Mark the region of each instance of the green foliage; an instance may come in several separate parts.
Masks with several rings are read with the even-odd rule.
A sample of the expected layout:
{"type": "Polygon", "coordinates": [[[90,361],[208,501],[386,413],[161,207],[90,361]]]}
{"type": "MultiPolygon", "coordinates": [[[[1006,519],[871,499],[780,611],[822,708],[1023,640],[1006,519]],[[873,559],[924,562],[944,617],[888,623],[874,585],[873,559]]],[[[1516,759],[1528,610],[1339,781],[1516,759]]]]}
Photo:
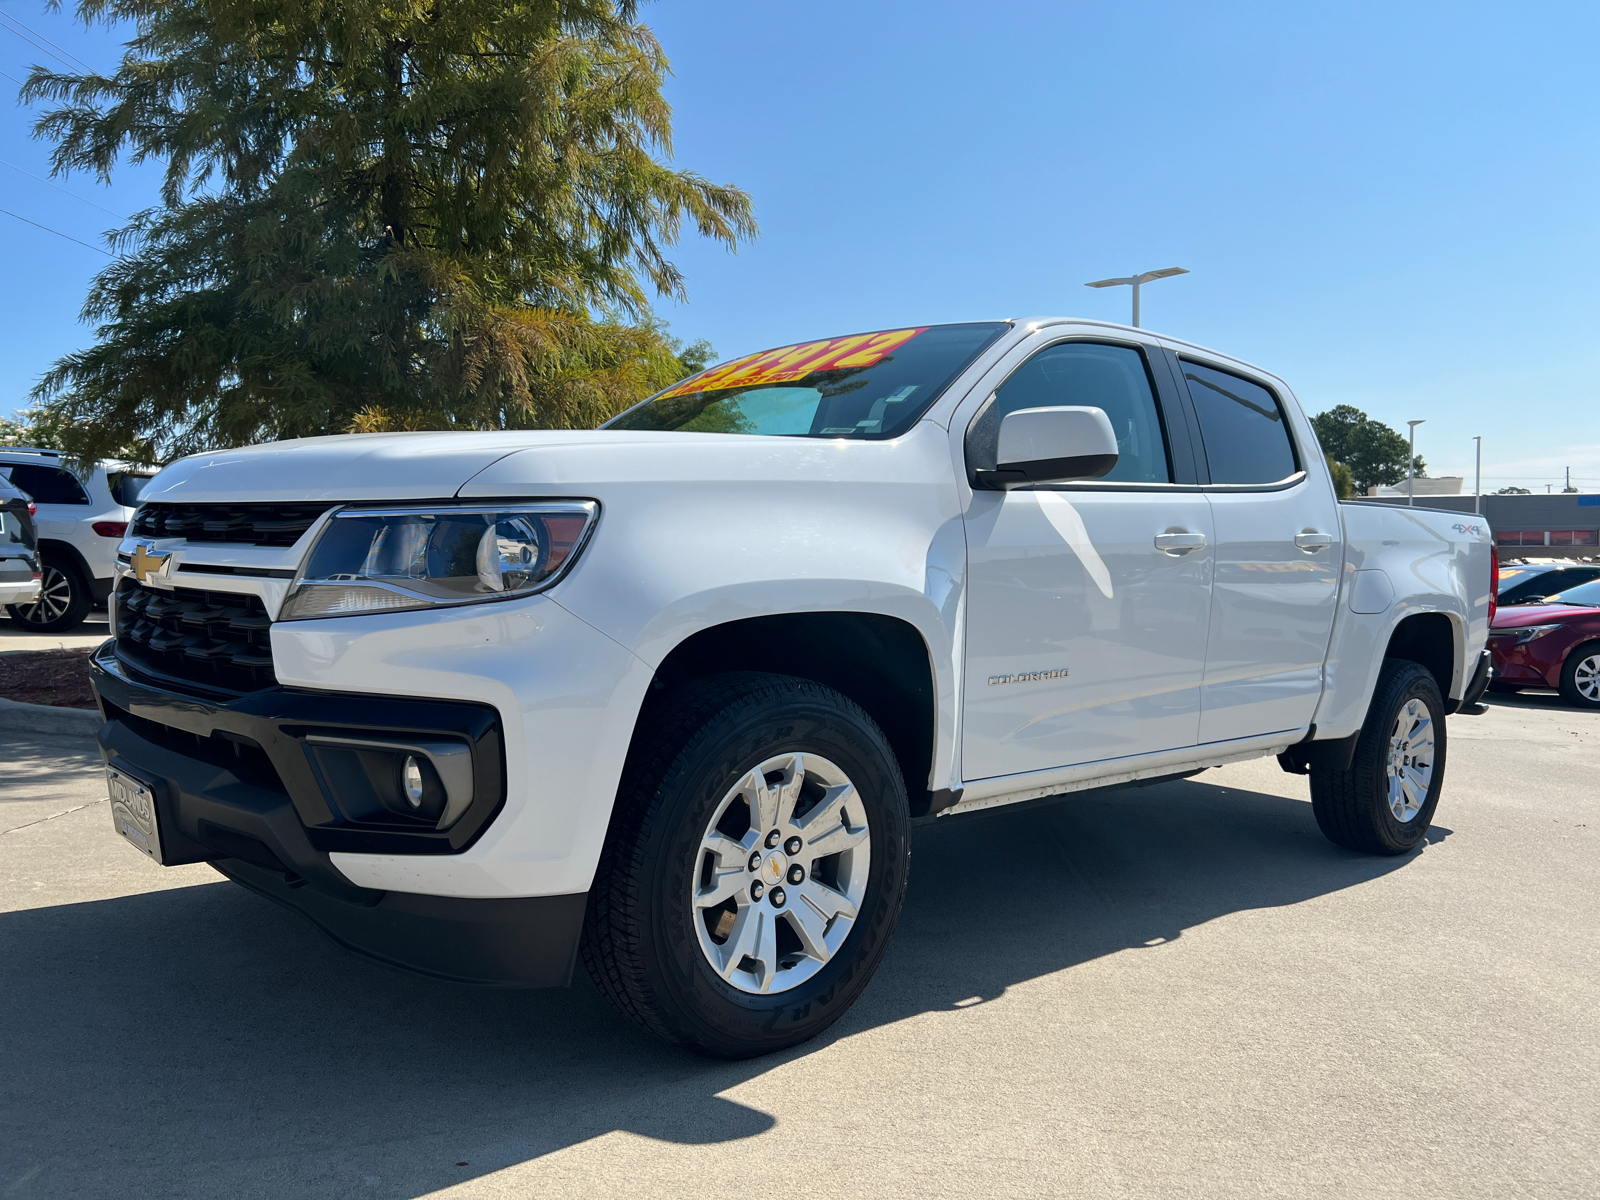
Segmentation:
{"type": "Polygon", "coordinates": [[[716,361],[716,353],[711,343],[705,339],[700,339],[684,348],[678,339],[670,339],[677,356],[682,378],[701,372],[716,361]]]}
{"type": "Polygon", "coordinates": [[[660,91],[668,62],[627,0],[81,0],[77,13],[87,23],[133,22],[137,33],[114,76],[32,72],[22,96],[54,103],[34,132],[55,141],[54,170],[109,176],[119,160],[166,162],[161,205],[136,216],[113,243],[123,254],[93,281],[83,316],[99,323],[96,345],[58,361],[35,392],[61,420],[69,448],[93,456],[144,435],[162,457],[213,446],[368,428],[510,428],[591,425],[683,375],[699,347],[681,351],[648,315],[648,293],[682,297],[684,279],[665,254],[686,226],[731,248],[756,232],[747,195],[670,166],[670,110],[660,91]]]}
{"type": "MultiPolygon", "coordinates": [[[[1324,453],[1331,460],[1349,467],[1354,485],[1359,494],[1366,494],[1371,487],[1398,483],[1406,478],[1409,445],[1406,438],[1385,424],[1371,419],[1363,412],[1349,405],[1340,405],[1313,418],[1312,422],[1324,453]]],[[[1415,473],[1419,478],[1425,475],[1425,462],[1419,455],[1415,460],[1415,473]]]]}
{"type": "Polygon", "coordinates": [[[1515,486],[1507,486],[1497,490],[1494,494],[1499,495],[1527,495],[1532,494],[1529,489],[1515,486]]]}
{"type": "Polygon", "coordinates": [[[1351,468],[1345,463],[1336,461],[1330,457],[1326,459],[1338,498],[1342,500],[1353,498],[1356,494],[1351,468]]]}

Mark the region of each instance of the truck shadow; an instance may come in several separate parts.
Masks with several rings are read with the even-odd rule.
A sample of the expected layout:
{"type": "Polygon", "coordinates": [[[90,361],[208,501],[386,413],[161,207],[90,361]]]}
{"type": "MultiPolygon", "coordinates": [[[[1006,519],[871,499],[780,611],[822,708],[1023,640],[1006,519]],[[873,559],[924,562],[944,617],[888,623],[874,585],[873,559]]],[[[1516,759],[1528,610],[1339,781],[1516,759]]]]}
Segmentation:
{"type": "Polygon", "coordinates": [[[733,1064],[707,1061],[662,1045],[615,1013],[583,979],[568,991],[521,993],[470,989],[394,973],[338,949],[296,916],[225,882],[0,915],[0,971],[10,1019],[0,1078],[0,1193],[11,1195],[421,1195],[618,1130],[683,1145],[729,1142],[767,1132],[775,1118],[720,1094],[861,1031],[931,1011],[990,1001],[1015,984],[1124,950],[1156,947],[1211,919],[1243,910],[1288,905],[1366,882],[1404,865],[1405,860],[1368,858],[1332,848],[1317,832],[1308,803],[1189,780],[933,826],[917,831],[910,899],[890,954],[863,999],[826,1037],[773,1058],[733,1064]]]}

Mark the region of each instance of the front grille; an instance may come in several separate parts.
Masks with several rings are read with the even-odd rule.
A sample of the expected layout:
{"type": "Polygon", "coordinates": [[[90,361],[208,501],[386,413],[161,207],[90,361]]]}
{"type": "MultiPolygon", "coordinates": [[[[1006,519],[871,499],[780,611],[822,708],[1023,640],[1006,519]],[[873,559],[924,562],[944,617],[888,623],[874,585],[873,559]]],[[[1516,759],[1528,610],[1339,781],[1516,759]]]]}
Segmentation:
{"type": "Polygon", "coordinates": [[[166,591],[145,587],[126,577],[118,588],[116,656],[125,665],[160,682],[198,685],[206,691],[240,694],[276,684],[270,645],[270,619],[261,600],[253,595],[182,588],[166,591]]]}
{"type": "Polygon", "coordinates": [[[231,543],[286,547],[293,545],[320,516],[335,505],[330,503],[187,504],[150,502],[138,508],[132,526],[132,535],[158,538],[181,537],[191,542],[231,543]]]}

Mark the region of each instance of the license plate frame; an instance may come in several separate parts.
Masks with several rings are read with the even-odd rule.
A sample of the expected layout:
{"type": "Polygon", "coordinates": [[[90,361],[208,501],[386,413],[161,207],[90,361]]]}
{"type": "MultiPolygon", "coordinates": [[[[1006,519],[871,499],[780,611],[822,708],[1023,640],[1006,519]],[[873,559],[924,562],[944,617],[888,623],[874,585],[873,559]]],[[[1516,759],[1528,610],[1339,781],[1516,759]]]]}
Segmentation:
{"type": "Polygon", "coordinates": [[[160,825],[154,792],[151,786],[116,768],[107,766],[106,773],[113,827],[125,840],[158,864],[164,864],[160,834],[160,825]]]}

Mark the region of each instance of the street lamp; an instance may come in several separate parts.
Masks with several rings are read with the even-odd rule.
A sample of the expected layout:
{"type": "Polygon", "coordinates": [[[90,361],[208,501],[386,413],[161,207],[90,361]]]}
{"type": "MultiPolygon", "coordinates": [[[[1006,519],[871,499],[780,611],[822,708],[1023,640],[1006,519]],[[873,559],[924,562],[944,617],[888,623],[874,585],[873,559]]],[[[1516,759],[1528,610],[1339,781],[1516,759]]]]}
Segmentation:
{"type": "Polygon", "coordinates": [[[1410,427],[1410,448],[1408,460],[1408,505],[1414,506],[1415,451],[1415,430],[1417,425],[1425,423],[1425,419],[1409,420],[1408,423],[1410,427]]]}
{"type": "Polygon", "coordinates": [[[1159,279],[1190,273],[1184,268],[1172,267],[1142,273],[1127,277],[1110,278],[1088,283],[1084,285],[1093,288],[1128,285],[1132,287],[1132,326],[1140,327],[1140,289],[1142,284],[1159,279]]]}
{"type": "Polygon", "coordinates": [[[1481,445],[1482,439],[1481,435],[1473,438],[1476,444],[1475,491],[1475,515],[1481,514],[1481,502],[1482,498],[1481,487],[1481,445]]]}

